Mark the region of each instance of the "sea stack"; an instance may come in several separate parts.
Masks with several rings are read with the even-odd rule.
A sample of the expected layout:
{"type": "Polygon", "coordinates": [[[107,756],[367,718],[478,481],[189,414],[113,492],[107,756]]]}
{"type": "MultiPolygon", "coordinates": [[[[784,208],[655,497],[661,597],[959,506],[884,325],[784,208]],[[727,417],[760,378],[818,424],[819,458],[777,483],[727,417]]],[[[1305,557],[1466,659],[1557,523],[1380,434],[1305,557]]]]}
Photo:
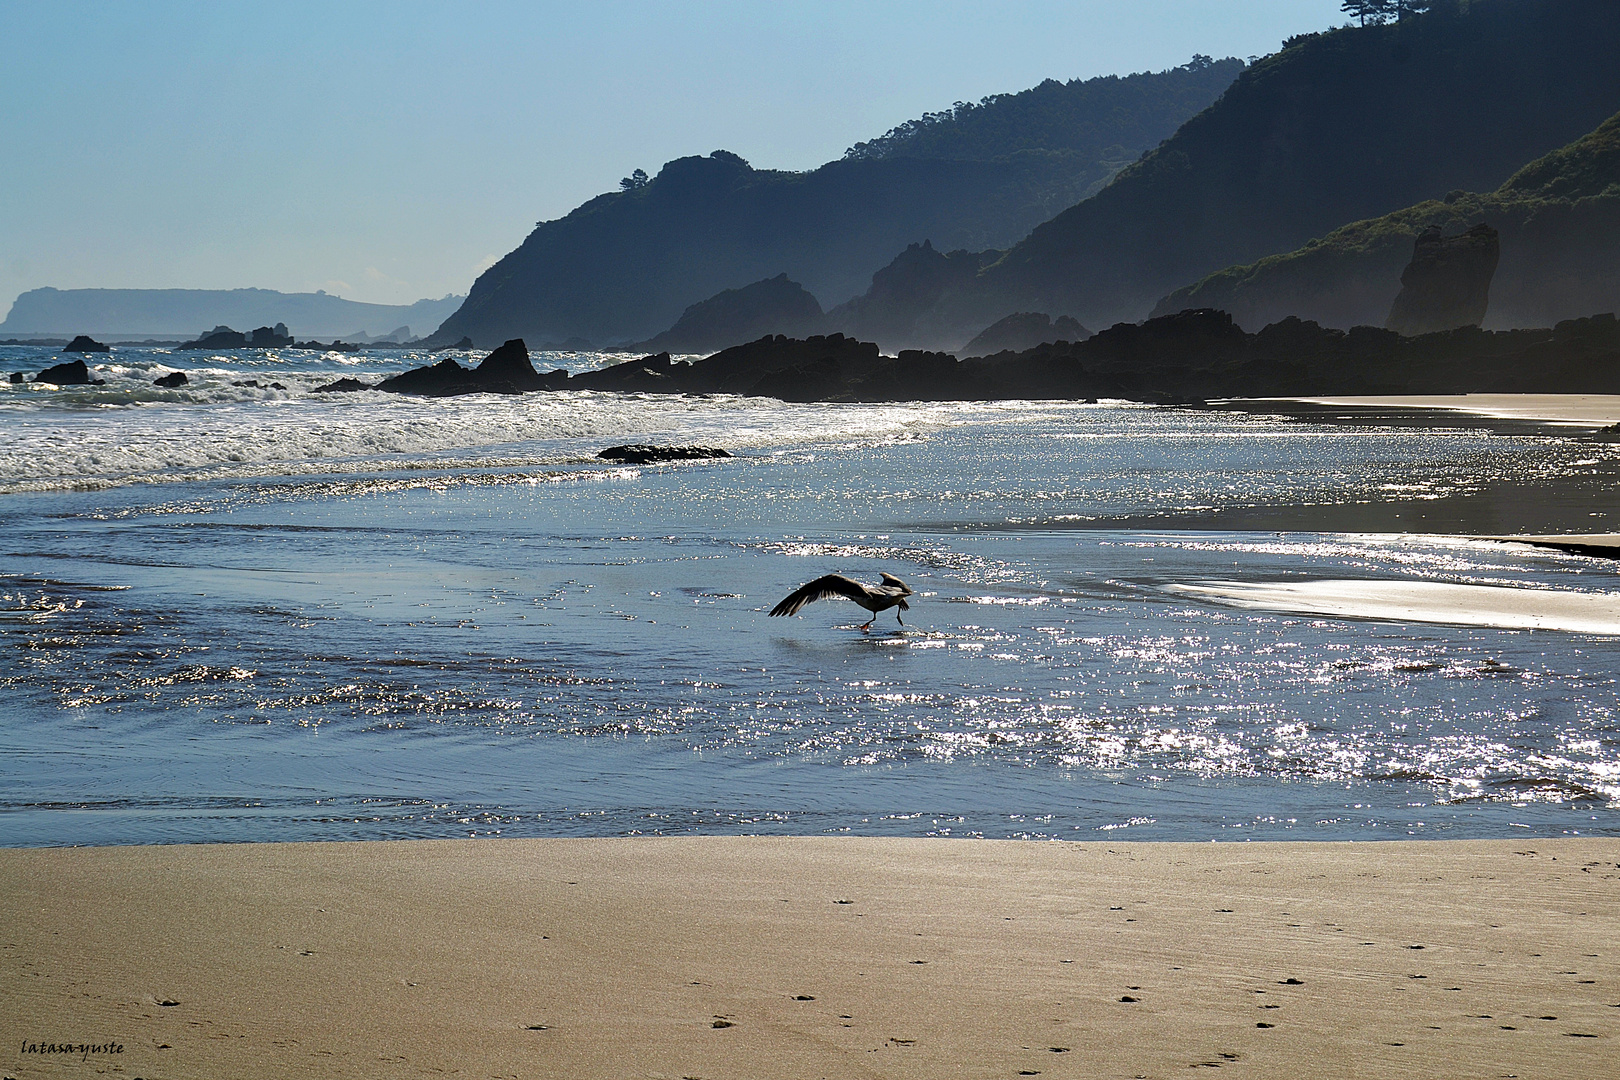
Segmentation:
{"type": "Polygon", "coordinates": [[[1445,237],[1438,226],[1430,227],[1415,240],[1413,259],[1401,276],[1402,289],[1394,301],[1385,326],[1407,337],[1482,324],[1488,308],[1489,288],[1500,257],[1499,232],[1487,224],[1480,224],[1457,236],[1445,237]]]}
{"type": "Polygon", "coordinates": [[[60,386],[69,385],[93,385],[86,363],[80,358],[53,366],[41,371],[36,378],[35,382],[48,383],[60,386]]]}
{"type": "Polygon", "coordinates": [[[97,341],[86,335],[78,335],[64,348],[62,352],[79,353],[107,353],[111,351],[109,346],[97,341]]]}

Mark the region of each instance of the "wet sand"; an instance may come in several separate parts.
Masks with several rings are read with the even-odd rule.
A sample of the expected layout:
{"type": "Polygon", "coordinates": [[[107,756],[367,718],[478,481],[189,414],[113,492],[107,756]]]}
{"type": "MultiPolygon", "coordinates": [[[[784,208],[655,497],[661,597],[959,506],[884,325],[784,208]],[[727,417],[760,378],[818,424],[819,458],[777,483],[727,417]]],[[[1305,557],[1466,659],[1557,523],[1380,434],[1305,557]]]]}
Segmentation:
{"type": "Polygon", "coordinates": [[[1586,427],[1604,427],[1620,423],[1620,395],[1520,394],[1464,394],[1456,395],[1365,396],[1287,399],[1321,407],[1384,410],[1453,411],[1506,420],[1527,421],[1586,427]]]}
{"type": "Polygon", "coordinates": [[[1189,1067],[1236,1067],[1255,1077],[1598,1076],[1620,1055],[1620,839],[1525,839],[1521,841],[1258,844],[1045,843],[851,838],[518,840],[0,850],[0,964],[8,1041],[0,1044],[0,1069],[21,1079],[90,1070],[132,1077],[393,1077],[429,1075],[544,1077],[1187,1077],[1189,1067]],[[30,1054],[28,1044],[121,1045],[121,1053],[30,1054]]]}

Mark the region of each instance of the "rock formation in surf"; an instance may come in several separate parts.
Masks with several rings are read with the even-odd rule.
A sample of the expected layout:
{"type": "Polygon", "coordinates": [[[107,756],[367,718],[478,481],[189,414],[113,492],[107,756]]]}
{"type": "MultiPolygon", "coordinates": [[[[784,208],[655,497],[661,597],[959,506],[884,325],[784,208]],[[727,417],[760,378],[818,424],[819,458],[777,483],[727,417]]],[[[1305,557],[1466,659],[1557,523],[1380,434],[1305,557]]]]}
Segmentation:
{"type": "Polygon", "coordinates": [[[71,385],[92,385],[97,384],[91,378],[85,362],[81,359],[75,360],[55,365],[41,371],[36,378],[35,382],[48,383],[60,386],[71,385]]]}
{"type": "Polygon", "coordinates": [[[83,353],[107,353],[111,351],[109,346],[86,335],[77,335],[68,345],[63,348],[62,352],[83,353]]]}
{"type": "Polygon", "coordinates": [[[374,388],[387,392],[428,396],[452,396],[470,393],[491,393],[514,394],[548,387],[558,375],[566,378],[566,372],[558,372],[551,376],[542,376],[534,370],[523,339],[512,339],[492,352],[474,369],[464,368],[449,356],[432,365],[413,369],[383,381],[374,388]]]}
{"type": "Polygon", "coordinates": [[[647,444],[629,444],[606,448],[597,454],[597,458],[622,464],[641,465],[672,461],[729,458],[734,455],[719,447],[689,446],[663,446],[647,444]]]}

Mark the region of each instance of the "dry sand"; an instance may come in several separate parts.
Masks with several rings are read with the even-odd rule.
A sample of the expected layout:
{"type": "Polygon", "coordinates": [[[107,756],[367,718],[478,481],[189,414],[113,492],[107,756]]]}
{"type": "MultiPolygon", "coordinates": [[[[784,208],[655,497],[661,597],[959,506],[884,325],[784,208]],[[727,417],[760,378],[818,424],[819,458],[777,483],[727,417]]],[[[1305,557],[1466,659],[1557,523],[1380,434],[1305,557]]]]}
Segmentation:
{"type": "Polygon", "coordinates": [[[6,1034],[0,1068],[15,1078],[110,1072],[127,1077],[794,1077],[1187,1077],[1189,1067],[1221,1067],[1252,1077],[1599,1077],[1620,1074],[1620,839],[1525,839],[1521,841],[1267,844],[1050,843],[846,838],[566,839],[0,850],[0,959],[6,1034]],[[48,1042],[122,1045],[122,1053],[27,1054],[23,1045],[48,1042]]]}

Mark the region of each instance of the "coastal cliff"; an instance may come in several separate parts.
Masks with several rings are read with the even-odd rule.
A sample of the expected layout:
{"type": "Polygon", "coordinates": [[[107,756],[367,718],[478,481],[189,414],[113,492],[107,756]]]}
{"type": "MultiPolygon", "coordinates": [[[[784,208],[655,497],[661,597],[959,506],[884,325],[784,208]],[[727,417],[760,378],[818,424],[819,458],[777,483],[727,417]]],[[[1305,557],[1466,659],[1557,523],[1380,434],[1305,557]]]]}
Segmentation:
{"type": "Polygon", "coordinates": [[[1383,216],[1349,223],[1291,252],[1224,269],[1164,297],[1154,311],[1155,316],[1206,305],[1231,312],[1241,325],[1254,329],[1292,314],[1340,328],[1383,321],[1401,287],[1401,276],[1413,252],[1413,239],[1431,229],[1454,234],[1486,221],[1499,233],[1500,262],[1492,280],[1486,325],[1498,328],[1545,326],[1613,306],[1620,295],[1620,116],[1619,112],[1577,140],[1526,165],[1495,190],[1483,194],[1457,190],[1383,216]]]}
{"type": "Polygon", "coordinates": [[[1384,326],[1408,337],[1482,324],[1488,310],[1490,285],[1500,258],[1499,232],[1484,223],[1456,236],[1445,236],[1438,227],[1427,230],[1415,240],[1413,259],[1401,276],[1402,289],[1395,299],[1384,326]]]}

